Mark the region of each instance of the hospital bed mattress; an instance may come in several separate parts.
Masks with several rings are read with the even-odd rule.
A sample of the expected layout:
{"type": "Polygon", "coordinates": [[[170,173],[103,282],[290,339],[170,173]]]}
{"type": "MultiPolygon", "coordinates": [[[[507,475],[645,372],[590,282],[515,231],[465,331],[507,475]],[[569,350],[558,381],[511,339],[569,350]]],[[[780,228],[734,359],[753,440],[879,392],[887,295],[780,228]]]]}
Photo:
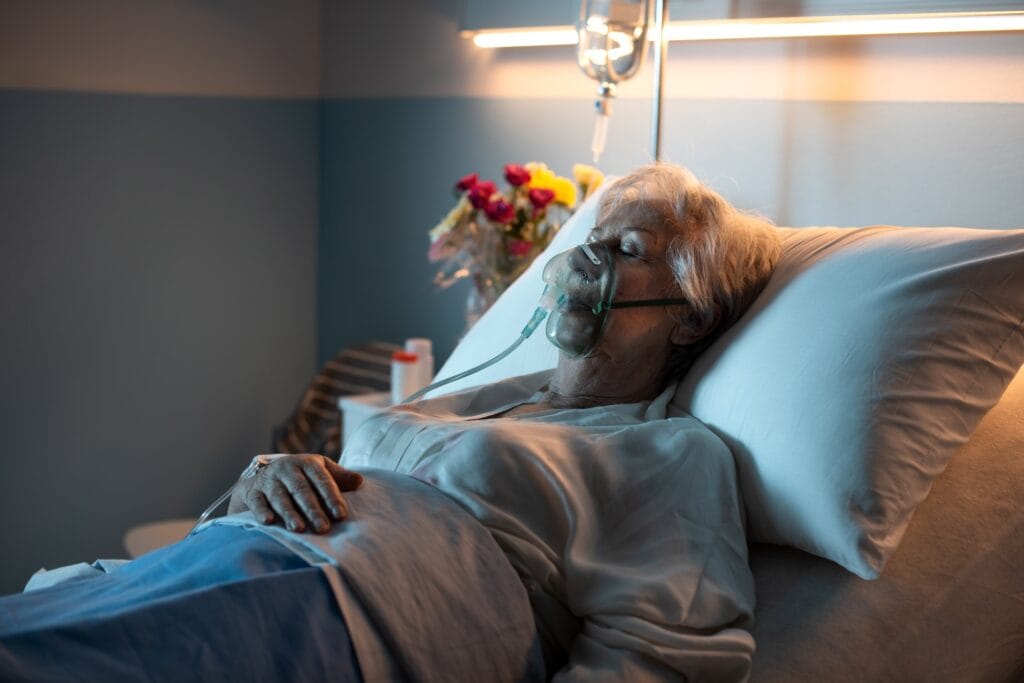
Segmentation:
{"type": "Polygon", "coordinates": [[[758,603],[754,631],[757,643],[752,683],[815,681],[868,683],[886,681],[1024,682],[1024,459],[1024,369],[955,457],[944,474],[936,480],[927,499],[919,506],[901,545],[877,581],[864,581],[833,563],[790,548],[761,544],[751,545],[751,563],[755,578],[758,603]]]}

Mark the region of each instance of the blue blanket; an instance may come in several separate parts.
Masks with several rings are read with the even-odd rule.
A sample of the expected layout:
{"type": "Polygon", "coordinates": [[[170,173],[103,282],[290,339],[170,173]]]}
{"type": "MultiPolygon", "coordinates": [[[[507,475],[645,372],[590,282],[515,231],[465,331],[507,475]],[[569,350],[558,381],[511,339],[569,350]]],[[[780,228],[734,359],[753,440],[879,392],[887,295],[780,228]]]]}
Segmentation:
{"type": "Polygon", "coordinates": [[[0,598],[0,680],[63,681],[291,681],[310,680],[361,681],[347,629],[330,587],[321,571],[263,534],[238,527],[211,526],[175,545],[152,552],[107,574],[73,581],[36,591],[0,598]]]}

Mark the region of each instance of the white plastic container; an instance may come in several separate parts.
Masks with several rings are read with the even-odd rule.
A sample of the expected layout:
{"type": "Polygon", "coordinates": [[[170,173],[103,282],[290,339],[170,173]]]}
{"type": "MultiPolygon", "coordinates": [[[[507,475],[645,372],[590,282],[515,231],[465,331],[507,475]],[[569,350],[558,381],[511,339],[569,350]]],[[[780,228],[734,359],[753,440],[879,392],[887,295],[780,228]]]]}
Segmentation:
{"type": "Polygon", "coordinates": [[[419,359],[417,354],[407,351],[397,351],[392,354],[391,371],[391,396],[392,406],[400,403],[406,398],[424,386],[420,384],[419,359]]]}
{"type": "Polygon", "coordinates": [[[434,359],[432,353],[432,343],[430,339],[424,338],[410,338],[405,341],[405,350],[416,354],[418,359],[416,371],[419,384],[416,391],[430,384],[434,375],[434,359]]]}

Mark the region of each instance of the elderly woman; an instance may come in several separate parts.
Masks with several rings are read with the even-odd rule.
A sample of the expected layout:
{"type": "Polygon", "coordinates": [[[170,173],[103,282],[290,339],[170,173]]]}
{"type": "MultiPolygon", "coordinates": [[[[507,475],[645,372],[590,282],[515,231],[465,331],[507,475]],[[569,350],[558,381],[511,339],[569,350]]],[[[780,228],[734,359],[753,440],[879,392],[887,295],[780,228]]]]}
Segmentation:
{"type": "MultiPolygon", "coordinates": [[[[361,425],[337,464],[317,455],[277,456],[235,487],[228,516],[178,544],[110,573],[107,593],[138,590],[143,613],[160,615],[154,602],[201,589],[211,602],[179,606],[187,627],[224,646],[196,650],[178,630],[162,626],[160,647],[117,646],[137,659],[176,651],[181,671],[270,678],[322,673],[338,680],[745,680],[751,667],[753,591],[733,462],[727,447],[693,417],[668,414],[675,382],[714,337],[737,318],[765,284],[779,255],[779,242],[770,224],[737,211],[682,168],[661,164],[640,168],[609,187],[585,246],[563,257],[565,271],[548,336],[564,349],[556,369],[390,410],[361,425]],[[215,551],[222,578],[148,589],[141,576],[167,565],[176,577],[215,551]],[[598,306],[575,295],[588,285],[609,287],[598,306]]],[[[51,635],[45,618],[40,628],[0,627],[0,678],[12,672],[32,673],[32,650],[44,647],[58,657],[70,641],[51,635]]],[[[100,605],[91,617],[125,629],[127,610],[100,605]]],[[[31,623],[33,606],[6,608],[0,600],[0,612],[31,623]]],[[[138,627],[152,630],[165,622],[155,616],[138,627]]]]}

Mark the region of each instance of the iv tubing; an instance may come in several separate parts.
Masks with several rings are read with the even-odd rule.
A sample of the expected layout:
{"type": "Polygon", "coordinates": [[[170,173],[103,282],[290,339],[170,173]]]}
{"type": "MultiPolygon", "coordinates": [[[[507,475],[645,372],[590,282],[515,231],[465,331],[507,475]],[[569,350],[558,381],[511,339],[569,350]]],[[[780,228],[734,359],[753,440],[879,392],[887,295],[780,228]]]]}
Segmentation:
{"type": "MultiPolygon", "coordinates": [[[[429,385],[413,394],[404,400],[402,404],[408,403],[418,399],[428,392],[473,374],[494,364],[509,355],[524,341],[530,336],[558,302],[546,287],[539,305],[517,339],[505,350],[486,362],[453,376],[429,385]]],[[[219,506],[229,499],[237,483],[254,475],[261,469],[267,465],[274,456],[259,455],[255,457],[234,483],[206,509],[202,513],[188,535],[194,534],[219,506]]]]}
{"type": "MultiPolygon", "coordinates": [[[[401,403],[405,404],[417,400],[430,391],[454,382],[491,366],[509,355],[531,335],[550,312],[559,302],[551,291],[545,286],[540,303],[516,340],[506,349],[486,362],[443,380],[435,382],[412,394],[401,403]]],[[[234,483],[206,509],[202,513],[188,535],[194,534],[219,506],[229,499],[237,483],[254,475],[269,463],[274,456],[259,455],[255,457],[234,483]]],[[[584,250],[590,252],[591,259],[595,258],[588,247],[584,250]]]]}
{"type": "Polygon", "coordinates": [[[212,514],[220,505],[230,498],[237,483],[254,475],[263,467],[268,463],[266,456],[256,456],[250,463],[241,474],[236,482],[232,483],[230,487],[209,506],[202,513],[188,535],[190,536],[195,533],[198,529],[212,514]]]}
{"type": "Polygon", "coordinates": [[[595,123],[595,127],[591,146],[592,160],[595,165],[599,163],[602,154],[604,150],[607,136],[609,118],[608,114],[599,111],[595,123]]]}
{"type": "Polygon", "coordinates": [[[598,98],[595,102],[595,109],[597,114],[591,146],[593,163],[597,165],[604,150],[607,136],[609,121],[612,112],[611,99],[614,95],[615,91],[614,85],[609,83],[602,83],[598,89],[598,98]]]}

